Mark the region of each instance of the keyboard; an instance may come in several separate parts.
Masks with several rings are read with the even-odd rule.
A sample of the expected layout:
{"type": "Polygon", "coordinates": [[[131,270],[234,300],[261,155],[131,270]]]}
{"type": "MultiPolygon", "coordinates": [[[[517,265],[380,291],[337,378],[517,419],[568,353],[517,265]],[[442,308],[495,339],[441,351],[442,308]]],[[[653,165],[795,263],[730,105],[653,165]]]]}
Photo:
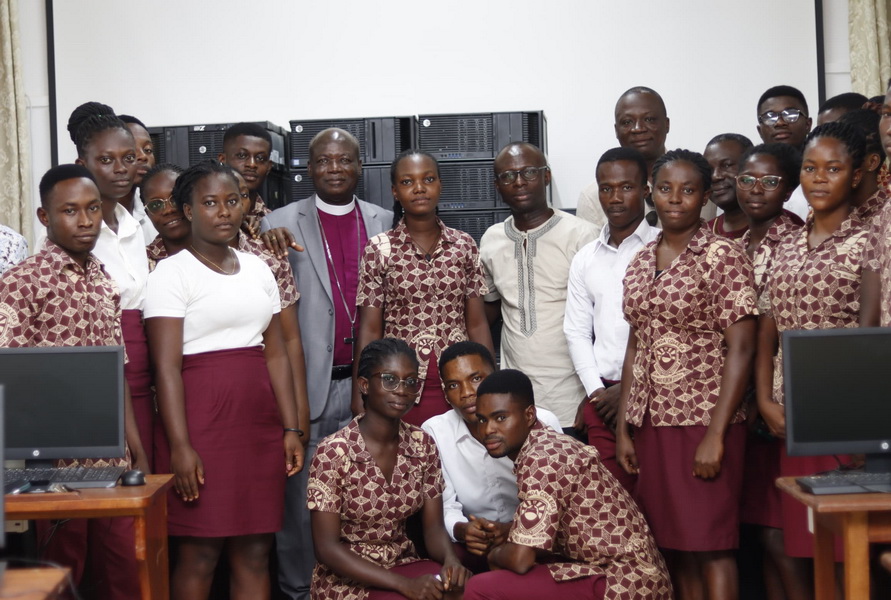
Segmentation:
{"type": "Polygon", "coordinates": [[[891,473],[883,473],[856,471],[839,471],[825,474],[798,478],[796,480],[803,489],[815,495],[866,493],[872,492],[881,493],[891,493],[891,473]]]}
{"type": "Polygon", "coordinates": [[[11,469],[4,469],[4,485],[5,491],[15,489],[28,482],[45,481],[62,484],[72,489],[114,487],[121,476],[128,468],[122,466],[92,467],[58,467],[11,469]]]}

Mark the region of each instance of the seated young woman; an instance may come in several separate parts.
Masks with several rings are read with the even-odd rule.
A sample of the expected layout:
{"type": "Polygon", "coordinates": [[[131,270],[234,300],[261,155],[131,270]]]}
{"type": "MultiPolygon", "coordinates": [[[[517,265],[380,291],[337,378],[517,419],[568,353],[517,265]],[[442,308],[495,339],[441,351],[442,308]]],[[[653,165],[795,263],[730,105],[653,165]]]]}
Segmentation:
{"type": "Polygon", "coordinates": [[[402,418],[412,406],[420,388],[419,364],[414,350],[401,340],[387,338],[370,342],[360,353],[358,368],[358,383],[365,411],[343,429],[321,441],[312,462],[307,494],[307,506],[311,513],[312,538],[317,561],[311,586],[312,597],[317,600],[349,598],[378,600],[403,598],[432,599],[460,597],[469,572],[458,561],[444,526],[442,501],[443,481],[436,447],[431,437],[421,429],[403,422],[402,418]],[[406,532],[406,520],[418,511],[422,515],[425,546],[433,560],[421,560],[406,532]]]}

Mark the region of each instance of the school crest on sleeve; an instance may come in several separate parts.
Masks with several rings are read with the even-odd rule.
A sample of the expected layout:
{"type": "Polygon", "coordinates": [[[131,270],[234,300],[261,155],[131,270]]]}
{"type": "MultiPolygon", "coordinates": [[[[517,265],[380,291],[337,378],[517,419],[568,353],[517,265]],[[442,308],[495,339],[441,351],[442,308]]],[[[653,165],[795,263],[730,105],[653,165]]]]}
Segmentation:
{"type": "Polygon", "coordinates": [[[542,547],[548,544],[552,539],[550,529],[552,525],[551,515],[556,514],[558,510],[556,500],[546,493],[539,490],[528,493],[518,509],[515,519],[515,523],[510,535],[511,541],[523,545],[534,547],[542,547]]]}

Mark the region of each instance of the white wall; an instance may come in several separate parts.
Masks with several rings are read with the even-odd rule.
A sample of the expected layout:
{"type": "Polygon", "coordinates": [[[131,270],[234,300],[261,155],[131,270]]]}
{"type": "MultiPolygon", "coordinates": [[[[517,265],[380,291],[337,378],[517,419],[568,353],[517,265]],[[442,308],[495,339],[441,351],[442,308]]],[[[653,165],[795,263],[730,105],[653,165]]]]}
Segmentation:
{"type": "MultiPolygon", "coordinates": [[[[625,88],[643,83],[662,92],[672,124],[668,146],[701,149],[713,134],[735,130],[756,139],[754,105],[761,90],[781,82],[799,86],[814,105],[818,103],[813,0],[785,0],[782,11],[797,19],[764,19],[778,7],[772,0],[686,0],[628,0],[617,2],[508,0],[429,2],[409,0],[378,2],[347,0],[334,4],[272,0],[197,2],[162,0],[138,4],[107,0],[67,0],[54,3],[60,161],[72,161],[75,153],[63,125],[77,103],[98,99],[153,126],[267,119],[287,127],[289,119],[543,109],[548,117],[550,158],[555,177],[554,199],[557,206],[575,206],[579,191],[593,178],[594,162],[605,149],[616,145],[612,125],[614,101],[625,88]]],[[[28,97],[31,104],[35,182],[49,165],[48,113],[43,2],[19,0],[28,97]]],[[[824,0],[829,95],[849,89],[844,84],[847,33],[846,0],[824,0]]]]}

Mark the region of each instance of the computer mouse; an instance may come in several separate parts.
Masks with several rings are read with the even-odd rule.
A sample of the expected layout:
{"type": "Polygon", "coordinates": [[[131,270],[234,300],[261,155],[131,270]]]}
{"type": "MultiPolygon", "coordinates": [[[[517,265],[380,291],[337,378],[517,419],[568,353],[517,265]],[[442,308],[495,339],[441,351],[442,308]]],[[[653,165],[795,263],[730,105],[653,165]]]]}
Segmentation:
{"type": "Polygon", "coordinates": [[[145,485],[145,474],[139,470],[131,470],[124,473],[121,477],[121,486],[140,486],[145,485]]]}

